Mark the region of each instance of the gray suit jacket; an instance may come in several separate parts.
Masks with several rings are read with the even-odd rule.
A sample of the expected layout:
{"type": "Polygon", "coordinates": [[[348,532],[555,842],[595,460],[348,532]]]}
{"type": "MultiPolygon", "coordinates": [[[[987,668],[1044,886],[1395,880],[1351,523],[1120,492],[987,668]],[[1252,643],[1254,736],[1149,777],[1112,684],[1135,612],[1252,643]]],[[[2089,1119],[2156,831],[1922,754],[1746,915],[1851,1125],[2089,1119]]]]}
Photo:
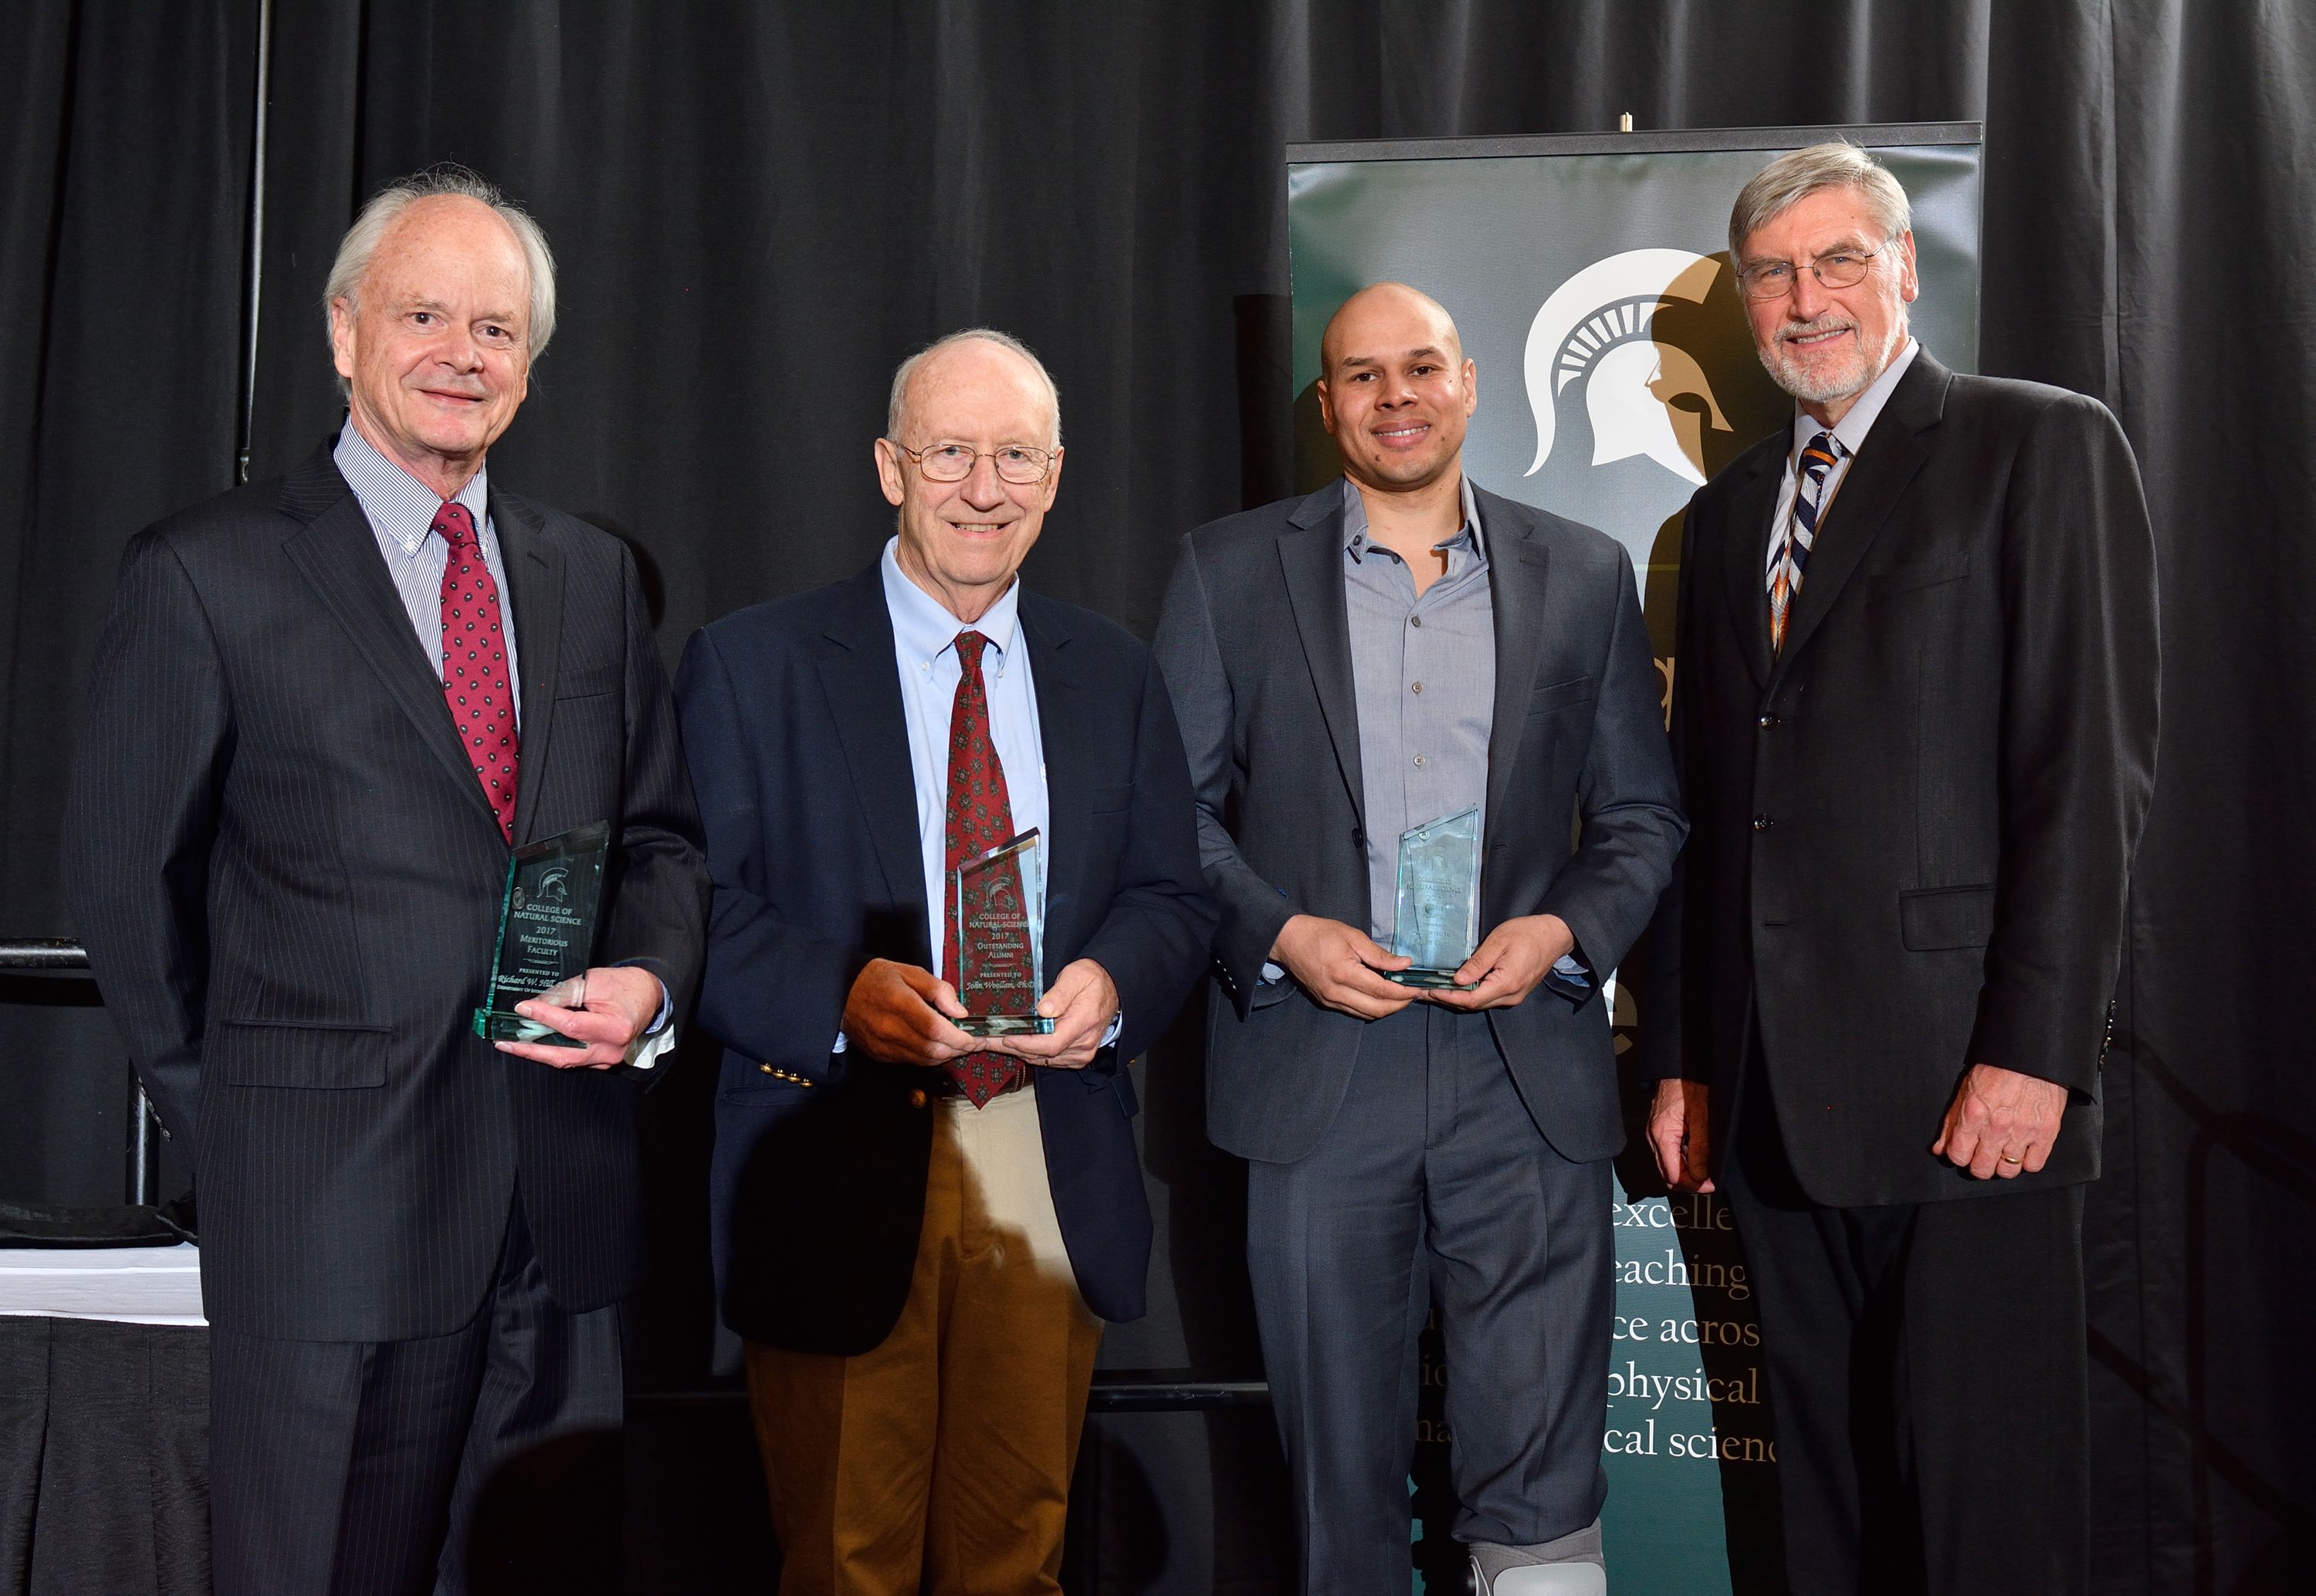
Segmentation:
{"type": "MultiPolygon", "coordinates": [[[[1290,981],[1262,986],[1259,972],[1287,918],[1305,911],[1366,928],[1370,923],[1359,747],[1343,579],[1341,489],[1332,483],[1318,492],[1216,521],[1188,535],[1164,604],[1155,650],[1174,700],[1198,793],[1202,864],[1222,909],[1208,1033],[1208,1131],[1218,1146],[1252,1159],[1293,1161],[1316,1147],[1345,1100],[1362,1022],[1318,1006],[1290,981]]],[[[1647,922],[1686,832],[1632,567],[1621,546],[1599,532],[1478,490],[1490,562],[1497,661],[1483,856],[1483,933],[1507,918],[1550,911],[1572,927],[1582,957],[1605,979],[1647,922]]],[[[1623,1146],[1609,1028],[1598,993],[1579,1006],[1541,986],[1523,1004],[1489,1016],[1528,1104],[1556,1150],[1576,1161],[1609,1157],[1623,1146]]]]}

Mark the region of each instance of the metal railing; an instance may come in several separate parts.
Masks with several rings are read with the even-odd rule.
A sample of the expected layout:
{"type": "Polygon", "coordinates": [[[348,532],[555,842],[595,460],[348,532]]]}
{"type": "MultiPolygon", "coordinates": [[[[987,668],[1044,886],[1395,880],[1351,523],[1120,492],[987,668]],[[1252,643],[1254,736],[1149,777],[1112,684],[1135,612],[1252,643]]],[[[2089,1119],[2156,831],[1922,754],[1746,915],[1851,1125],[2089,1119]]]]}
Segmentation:
{"type": "MultiPolygon", "coordinates": [[[[131,1070],[129,1081],[126,1198],[131,1204],[148,1205],[158,1201],[161,1128],[146,1094],[131,1070]]],[[[80,944],[61,939],[0,936],[0,975],[82,980],[93,980],[88,954],[80,944]]]]}

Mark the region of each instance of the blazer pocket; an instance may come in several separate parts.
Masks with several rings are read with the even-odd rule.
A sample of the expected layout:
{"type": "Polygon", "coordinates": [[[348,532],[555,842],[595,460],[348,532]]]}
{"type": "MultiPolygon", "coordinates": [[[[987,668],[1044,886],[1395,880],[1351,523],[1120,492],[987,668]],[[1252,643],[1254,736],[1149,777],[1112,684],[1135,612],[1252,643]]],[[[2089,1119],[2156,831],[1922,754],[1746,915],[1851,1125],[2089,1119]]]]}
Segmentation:
{"type": "Polygon", "coordinates": [[[389,1032],[387,1027],[229,1019],[211,1033],[206,1042],[204,1068],[226,1083],[237,1086],[322,1089],[376,1088],[384,1086],[389,1032]]]}
{"type": "Polygon", "coordinates": [[[1560,709],[1590,702],[1594,696],[1593,678],[1589,675],[1538,687],[1532,692],[1528,711],[1530,714],[1547,714],[1560,709]]]}
{"type": "Polygon", "coordinates": [[[559,672],[555,696],[559,699],[584,697],[610,692],[620,684],[620,667],[615,661],[559,672]]]}
{"type": "Polygon", "coordinates": [[[1094,787],[1090,794],[1090,812],[1098,815],[1125,812],[1132,808],[1135,788],[1130,785],[1094,787]]]}
{"type": "Polygon", "coordinates": [[[1971,568],[1967,560],[1911,562],[1876,573],[1869,579],[1866,590],[1869,602],[1953,582],[1969,576],[1971,568]]]}
{"type": "Polygon", "coordinates": [[[1902,944],[1907,950],[1923,952],[1982,948],[1989,944],[1993,922],[1995,887],[1987,885],[1905,891],[1898,896],[1902,944]]]}

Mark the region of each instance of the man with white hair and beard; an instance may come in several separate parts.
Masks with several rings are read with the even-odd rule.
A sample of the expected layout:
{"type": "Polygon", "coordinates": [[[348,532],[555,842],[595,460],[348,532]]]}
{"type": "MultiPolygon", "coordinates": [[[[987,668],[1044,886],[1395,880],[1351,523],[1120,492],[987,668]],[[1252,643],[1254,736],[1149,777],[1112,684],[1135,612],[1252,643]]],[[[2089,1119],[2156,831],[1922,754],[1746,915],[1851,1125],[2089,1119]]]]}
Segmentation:
{"type": "Polygon", "coordinates": [[[2100,1073],[2112,1032],[2130,868],[2151,790],[2157,733],[2157,622],[2152,537],[2132,452],[2113,416],[2094,399],[2043,386],[1954,374],[1909,336],[1906,308],[1919,292],[1908,200],[1895,180],[1858,149],[1833,143],[1779,156],[1741,191],[1729,228],[1738,284],[1763,364],[1796,402],[1795,420],[1700,489],[1687,513],[1671,728],[1693,833],[1653,927],[1643,1072],[1659,1079],[1649,1139],[1670,1185],[1727,1194],[1752,1269],[1774,1401],[1786,1558],[1795,1591],[2081,1593],[2088,1583],[2087,1379],[2080,1229],[2085,1185],[2099,1173],[2100,1073]]]}

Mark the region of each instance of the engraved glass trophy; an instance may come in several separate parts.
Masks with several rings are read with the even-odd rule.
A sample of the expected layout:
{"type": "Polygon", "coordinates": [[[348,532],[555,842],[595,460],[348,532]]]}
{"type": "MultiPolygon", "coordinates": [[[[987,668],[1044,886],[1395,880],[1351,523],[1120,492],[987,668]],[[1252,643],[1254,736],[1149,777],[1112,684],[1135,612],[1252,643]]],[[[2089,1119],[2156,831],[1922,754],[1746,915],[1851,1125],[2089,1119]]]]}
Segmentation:
{"type": "Polygon", "coordinates": [[[1480,861],[1479,810],[1473,806],[1403,832],[1399,841],[1393,952],[1412,960],[1410,969],[1381,972],[1399,984],[1429,989],[1472,989],[1469,984],[1459,988],[1453,976],[1477,947],[1480,861]]]}
{"type": "Polygon", "coordinates": [[[486,1005],[473,1013],[475,1033],[489,1040],[531,1042],[577,1048],[587,1045],[512,1012],[514,1006],[584,972],[592,962],[610,842],[609,822],[598,821],[515,849],[510,862],[486,1005]]]}
{"type": "Polygon", "coordinates": [[[952,872],[959,968],[951,974],[958,995],[968,1012],[957,1024],[968,1034],[984,1037],[1026,1033],[1051,1033],[1056,1022],[1033,1012],[1043,992],[1042,955],[1044,903],[1039,866],[1038,833],[1034,828],[966,862],[952,872]]]}

